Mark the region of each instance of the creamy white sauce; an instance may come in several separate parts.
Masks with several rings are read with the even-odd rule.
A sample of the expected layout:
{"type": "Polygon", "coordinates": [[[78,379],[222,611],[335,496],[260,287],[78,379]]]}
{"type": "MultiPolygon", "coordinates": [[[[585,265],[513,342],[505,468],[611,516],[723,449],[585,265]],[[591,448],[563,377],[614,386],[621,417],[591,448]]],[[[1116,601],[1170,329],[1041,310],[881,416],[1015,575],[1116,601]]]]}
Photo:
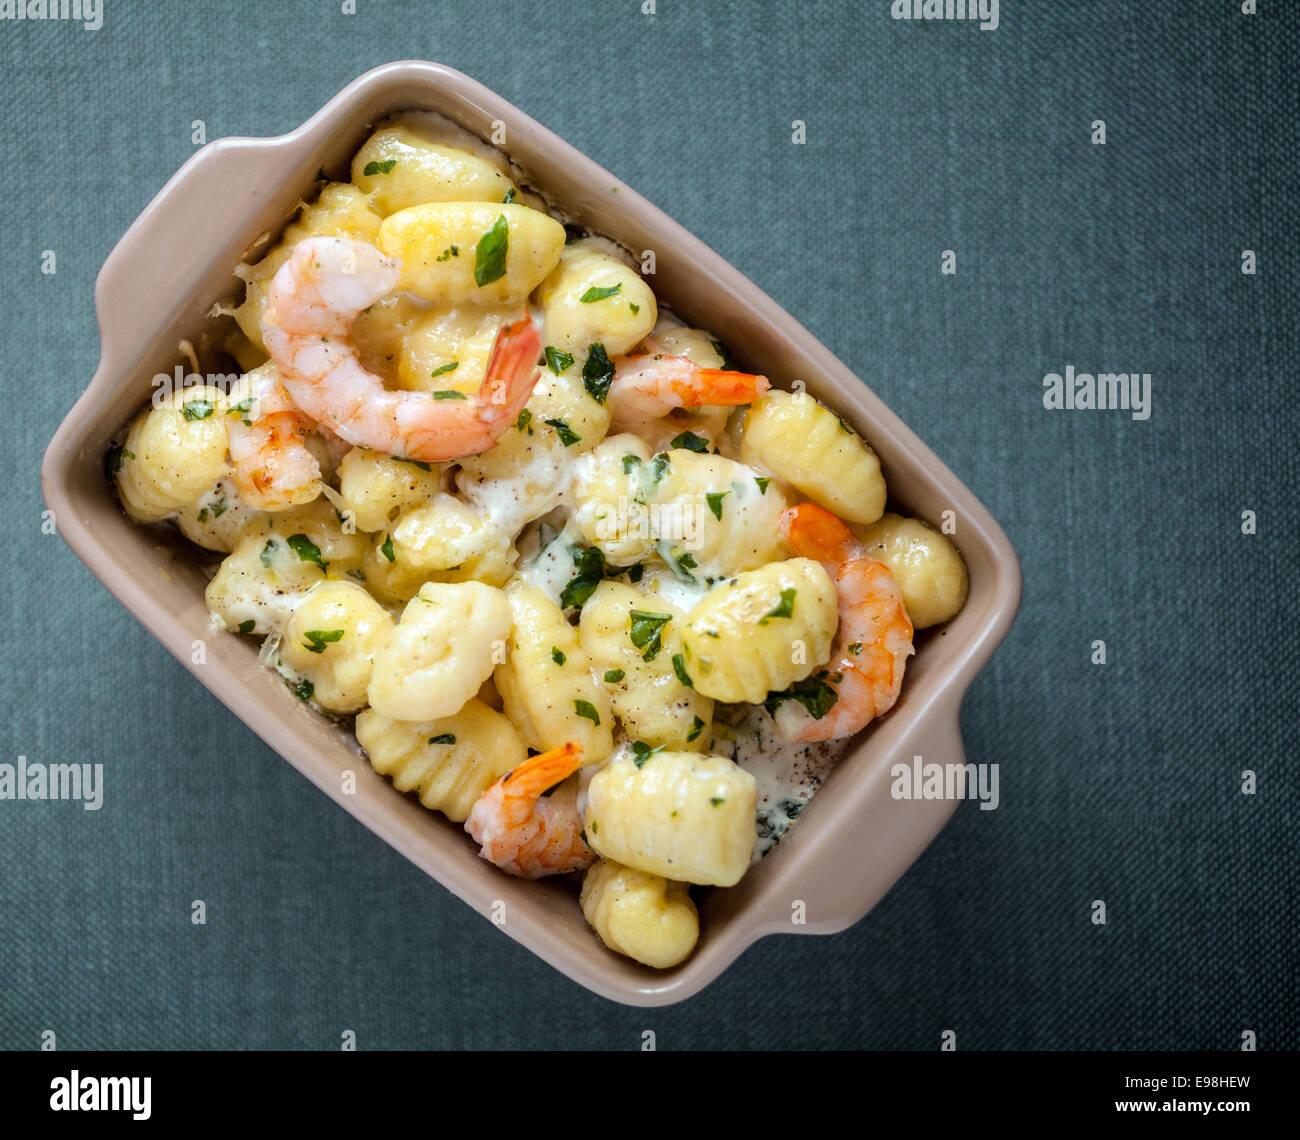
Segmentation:
{"type": "Polygon", "coordinates": [[[770,852],[789,829],[835,765],[846,746],[846,740],[820,743],[788,743],[778,737],[771,717],[763,706],[754,706],[734,728],[734,738],[727,742],[719,741],[714,750],[730,757],[756,779],[758,797],[756,807],[756,839],[751,863],[755,863],[770,852]]]}

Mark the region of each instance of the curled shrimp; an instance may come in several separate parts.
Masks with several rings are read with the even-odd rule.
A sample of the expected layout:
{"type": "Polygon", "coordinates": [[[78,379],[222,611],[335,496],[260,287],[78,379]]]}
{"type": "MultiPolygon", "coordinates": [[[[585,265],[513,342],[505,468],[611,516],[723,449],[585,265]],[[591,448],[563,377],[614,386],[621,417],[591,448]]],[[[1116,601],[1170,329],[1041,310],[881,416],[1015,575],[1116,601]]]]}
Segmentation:
{"type": "Polygon", "coordinates": [[[894,576],[886,565],[866,556],[865,549],[845,523],[826,510],[806,501],[782,512],[779,529],[798,555],[820,561],[836,585],[839,624],[826,674],[817,676],[833,689],[837,698],[825,716],[816,719],[796,700],[783,700],[776,709],[775,720],[779,736],[788,741],[820,741],[848,737],[893,706],[900,692],[907,657],[913,653],[913,627],[894,576]]]}
{"type": "Polygon", "coordinates": [[[472,394],[386,390],[381,379],[365,369],[348,335],[356,315],[395,289],[400,275],[400,260],[383,256],[373,245],[345,238],[317,237],[300,241],[272,280],[262,321],[263,339],[294,403],[311,419],[351,443],[400,457],[432,463],[487,451],[517,418],[536,383],[542,338],[527,315],[500,328],[479,392],[472,394]]]}
{"type": "Polygon", "coordinates": [[[703,368],[686,357],[657,354],[644,354],[622,358],[617,361],[608,399],[613,431],[637,430],[680,409],[707,406],[739,406],[751,403],[771,387],[766,377],[727,370],[703,368]]]}
{"type": "Polygon", "coordinates": [[[532,757],[490,785],[474,804],[464,828],[481,847],[480,855],[508,873],[529,879],[584,869],[595,861],[595,855],[583,837],[582,819],[577,808],[577,789],[566,786],[547,798],[542,795],[546,790],[571,775],[582,765],[582,749],[574,742],[532,757]]]}
{"type": "Polygon", "coordinates": [[[315,426],[292,402],[273,363],[268,362],[245,375],[228,403],[228,444],[236,487],[241,501],[251,508],[271,511],[282,510],[314,500],[320,494],[321,465],[306,443],[315,426]]]}

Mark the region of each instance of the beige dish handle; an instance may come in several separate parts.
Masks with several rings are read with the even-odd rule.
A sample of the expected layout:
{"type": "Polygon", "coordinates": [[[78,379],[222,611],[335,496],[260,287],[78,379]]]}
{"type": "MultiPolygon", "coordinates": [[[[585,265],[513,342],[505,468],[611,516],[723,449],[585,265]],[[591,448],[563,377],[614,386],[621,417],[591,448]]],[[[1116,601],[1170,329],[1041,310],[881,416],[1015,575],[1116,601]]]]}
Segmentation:
{"type": "Polygon", "coordinates": [[[944,691],[919,717],[920,728],[904,739],[884,742],[850,796],[815,797],[790,837],[817,844],[820,836],[840,836],[833,844],[822,844],[811,875],[806,867],[798,881],[781,874],[766,895],[755,938],[773,934],[831,934],[844,930],[866,916],[928,846],[950,819],[959,803],[955,800],[905,800],[892,797],[896,764],[911,765],[914,755],[944,764],[965,762],[958,716],[966,685],[959,683],[944,691]]]}

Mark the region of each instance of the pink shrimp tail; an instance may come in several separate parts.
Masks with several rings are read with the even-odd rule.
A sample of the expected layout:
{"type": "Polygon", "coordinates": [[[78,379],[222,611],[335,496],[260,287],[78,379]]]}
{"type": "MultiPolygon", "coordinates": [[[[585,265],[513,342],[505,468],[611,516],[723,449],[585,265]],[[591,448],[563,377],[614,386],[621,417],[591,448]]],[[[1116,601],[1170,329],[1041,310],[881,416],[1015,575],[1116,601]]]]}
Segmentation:
{"type": "Polygon", "coordinates": [[[764,376],[733,371],[700,368],[697,375],[698,385],[674,384],[674,390],[681,399],[683,407],[692,407],[704,404],[716,406],[744,406],[752,403],[770,388],[770,381],[764,376]]]}
{"type": "Polygon", "coordinates": [[[480,407],[480,418],[492,424],[515,422],[530,397],[540,374],[537,362],[542,353],[542,340],[540,332],[525,313],[521,318],[502,326],[497,335],[486,369],[484,380],[476,399],[480,407]]]}
{"type": "Polygon", "coordinates": [[[783,511],[778,524],[782,534],[799,556],[827,563],[838,564],[863,555],[866,550],[849,527],[832,513],[812,503],[804,502],[783,511]]]}

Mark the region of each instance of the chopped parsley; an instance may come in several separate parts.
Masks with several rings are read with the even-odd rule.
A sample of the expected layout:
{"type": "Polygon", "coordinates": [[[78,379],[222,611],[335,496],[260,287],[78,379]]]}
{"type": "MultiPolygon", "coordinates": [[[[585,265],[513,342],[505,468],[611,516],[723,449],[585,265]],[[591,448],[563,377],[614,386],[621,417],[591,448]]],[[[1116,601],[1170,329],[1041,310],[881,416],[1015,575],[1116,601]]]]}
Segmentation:
{"type": "Polygon", "coordinates": [[[269,568],[273,565],[274,560],[278,551],[279,543],[274,539],[269,539],[259,553],[259,560],[264,567],[269,568]]]}
{"type": "Polygon", "coordinates": [[[427,740],[428,745],[454,745],[456,742],[456,736],[451,733],[445,733],[431,737],[427,740]]]}
{"type": "Polygon", "coordinates": [[[449,363],[436,368],[431,371],[430,376],[435,377],[455,371],[458,368],[459,360],[454,360],[449,363]]]}
{"type": "Polygon", "coordinates": [[[531,426],[532,414],[531,410],[525,407],[521,410],[514,426],[518,431],[533,435],[533,430],[531,426]]]}
{"type": "Polygon", "coordinates": [[[589,598],[604,577],[605,567],[605,559],[602,551],[596,547],[572,549],[573,565],[577,573],[564,587],[560,599],[562,607],[567,608],[571,606],[581,608],[589,598]]]}
{"type": "Polygon", "coordinates": [[[504,215],[500,215],[491,228],[481,237],[476,246],[475,265],[475,281],[480,288],[496,281],[505,275],[509,241],[509,227],[504,215]]]}
{"type": "Polygon", "coordinates": [[[553,374],[560,375],[573,365],[575,358],[570,354],[553,346],[546,346],[544,353],[548,368],[553,374]]]}
{"type": "Polygon", "coordinates": [[[794,587],[782,589],[779,604],[760,619],[759,624],[765,626],[771,619],[782,618],[792,618],[794,603],[797,591],[794,587]]]}
{"type": "Polygon", "coordinates": [[[680,581],[689,584],[694,584],[697,579],[688,571],[697,568],[697,561],[689,551],[673,549],[665,539],[657,544],[656,551],[680,581]]]}
{"type": "Polygon", "coordinates": [[[208,419],[215,412],[215,405],[212,401],[204,399],[196,399],[185,404],[182,409],[183,416],[186,421],[196,421],[208,419]]]}
{"type": "Polygon", "coordinates": [[[720,342],[712,339],[711,344],[721,361],[723,370],[734,371],[734,363],[730,357],[726,347],[720,342]]]}
{"type": "Polygon", "coordinates": [[[710,800],[711,805],[715,807],[719,806],[725,802],[725,797],[711,797],[710,800]]]}
{"type": "Polygon", "coordinates": [[[443,262],[453,257],[459,257],[459,248],[455,243],[447,247],[443,252],[436,257],[436,262],[443,262]]]}
{"type": "Polygon", "coordinates": [[[705,726],[705,721],[698,716],[694,717],[692,726],[690,731],[686,738],[687,743],[692,742],[698,738],[705,726]]]}
{"type": "Polygon", "coordinates": [[[685,667],[683,655],[679,653],[674,655],[672,659],[673,668],[679,681],[685,686],[690,688],[694,688],[693,682],[685,667]]]}
{"type": "Polygon", "coordinates": [[[227,416],[240,416],[245,426],[251,426],[252,422],[248,414],[252,409],[254,401],[252,397],[248,397],[229,407],[226,413],[227,416]]]}
{"type": "Polygon", "coordinates": [[[648,466],[651,487],[657,486],[670,466],[670,457],[668,452],[660,452],[653,457],[648,466]]]}
{"type": "Polygon", "coordinates": [[[633,754],[633,762],[639,770],[650,757],[664,749],[667,745],[662,745],[652,748],[640,740],[632,742],[631,747],[633,754]]]}
{"type": "Polygon", "coordinates": [[[503,199],[503,204],[511,204],[516,200],[517,194],[516,188],[512,186],[507,191],[503,199]]]}
{"type": "Polygon", "coordinates": [[[641,464],[642,460],[636,455],[629,453],[622,456],[622,467],[624,474],[630,474],[635,468],[641,464]]]}
{"type": "MultiPolygon", "coordinates": [[[[394,461],[409,464],[427,472],[432,470],[430,463],[405,457],[395,455],[391,457],[394,461]]],[[[342,515],[339,520],[342,522],[342,515]]]]}
{"type": "Polygon", "coordinates": [[[434,400],[466,400],[467,397],[465,393],[455,390],[437,390],[432,393],[434,400]]]}
{"type": "Polygon", "coordinates": [[[562,443],[567,447],[579,442],[582,437],[573,431],[565,421],[560,419],[546,419],[545,423],[554,428],[562,443]]]}
{"type": "Polygon", "coordinates": [[[629,302],[629,307],[631,311],[634,316],[639,314],[640,306],[634,303],[629,302]]]}
{"type": "Polygon", "coordinates": [[[656,657],[662,648],[661,636],[663,628],[671,619],[671,615],[636,610],[632,610],[629,615],[630,637],[633,645],[642,651],[642,659],[649,662],[656,657]]]}
{"type": "Polygon", "coordinates": [[[110,473],[115,473],[121,470],[124,459],[135,459],[135,455],[128,449],[120,445],[115,445],[108,450],[105,462],[110,473]]]}
{"type": "Polygon", "coordinates": [[[612,669],[605,671],[603,679],[607,683],[614,684],[622,681],[626,675],[623,669],[612,669]]]}
{"type": "Polygon", "coordinates": [[[255,620],[249,619],[240,623],[238,627],[238,632],[242,634],[252,633],[255,628],[256,624],[255,620]]]}
{"type": "Polygon", "coordinates": [[[371,176],[379,174],[388,174],[394,169],[397,160],[393,159],[381,161],[372,161],[366,164],[363,171],[363,176],[371,176]]]}
{"type": "Polygon", "coordinates": [[[309,652],[320,654],[324,652],[327,644],[339,642],[346,632],[342,629],[332,630],[311,630],[304,633],[306,640],[304,646],[309,652]]]}
{"type": "Polygon", "coordinates": [[[598,712],[590,702],[581,699],[577,699],[573,702],[575,711],[579,716],[591,720],[595,726],[599,726],[601,722],[598,712]]]}
{"type": "Polygon", "coordinates": [[[310,540],[307,535],[299,533],[291,536],[286,540],[291,549],[297,554],[300,561],[317,564],[322,570],[327,570],[327,564],[323,561],[319,547],[310,540]]]}
{"type": "Polygon", "coordinates": [[[395,562],[395,554],[392,542],[391,534],[386,534],[385,540],[379,548],[384,557],[391,563],[395,562]]]}
{"type": "Polygon", "coordinates": [[[584,386],[593,399],[600,404],[605,404],[614,375],[614,365],[610,360],[602,343],[598,342],[588,345],[588,355],[583,367],[582,374],[584,386]]]}
{"type": "Polygon", "coordinates": [[[304,701],[310,701],[314,694],[314,685],[312,681],[304,679],[296,683],[286,681],[286,683],[295,696],[304,701]]]}
{"type": "Polygon", "coordinates": [[[761,494],[765,495],[768,487],[771,481],[771,477],[755,477],[755,481],[759,488],[761,494]]]}
{"type": "Polygon", "coordinates": [[[559,649],[553,646],[551,649],[551,656],[557,665],[563,666],[567,659],[565,654],[559,649]]]}
{"type": "Polygon", "coordinates": [[[699,453],[707,453],[709,445],[708,440],[690,431],[685,431],[673,438],[670,443],[670,448],[680,448],[699,453]]]}
{"type": "Polygon", "coordinates": [[[838,701],[838,694],[833,687],[814,677],[810,677],[796,683],[785,691],[770,693],[764,704],[769,713],[774,713],[781,703],[787,700],[794,700],[802,704],[811,716],[816,719],[822,719],[838,701]]]}
{"type": "Polygon", "coordinates": [[[706,494],[706,498],[709,508],[719,522],[722,518],[723,500],[730,491],[723,491],[721,492],[710,492],[706,494]]]}
{"type": "Polygon", "coordinates": [[[584,304],[596,302],[621,293],[621,283],[607,287],[590,287],[579,297],[579,302],[584,304]]]}

